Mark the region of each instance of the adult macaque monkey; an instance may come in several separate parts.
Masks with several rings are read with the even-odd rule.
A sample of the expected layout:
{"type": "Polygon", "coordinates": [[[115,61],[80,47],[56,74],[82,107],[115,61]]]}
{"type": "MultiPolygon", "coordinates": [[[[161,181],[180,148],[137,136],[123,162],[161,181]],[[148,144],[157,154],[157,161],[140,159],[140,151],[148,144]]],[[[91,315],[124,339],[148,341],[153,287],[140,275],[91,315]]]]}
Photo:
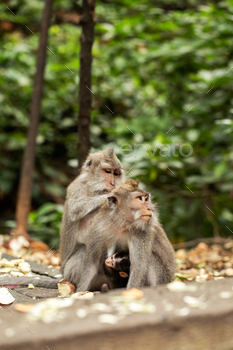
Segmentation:
{"type": "Polygon", "coordinates": [[[86,239],[86,249],[83,261],[81,278],[77,287],[78,291],[89,290],[93,280],[98,276],[101,261],[110,247],[116,243],[117,251],[128,250],[130,259],[130,274],[127,286],[127,290],[133,287],[139,288],[146,285],[153,286],[170,282],[174,279],[175,265],[175,256],[173,248],[159,222],[157,213],[151,202],[149,193],[142,190],[136,181],[129,179],[117,187],[107,198],[101,209],[94,219],[86,239]]]}
{"type": "Polygon", "coordinates": [[[82,167],[80,175],[70,184],[67,190],[66,202],[65,203],[60,232],[60,234],[61,269],[64,279],[72,283],[77,286],[79,282],[82,262],[85,256],[85,252],[87,236],[92,220],[102,205],[106,200],[109,192],[115,188],[118,184],[124,180],[125,176],[123,168],[121,163],[114,153],[113,147],[105,150],[90,154],[82,167]]]}

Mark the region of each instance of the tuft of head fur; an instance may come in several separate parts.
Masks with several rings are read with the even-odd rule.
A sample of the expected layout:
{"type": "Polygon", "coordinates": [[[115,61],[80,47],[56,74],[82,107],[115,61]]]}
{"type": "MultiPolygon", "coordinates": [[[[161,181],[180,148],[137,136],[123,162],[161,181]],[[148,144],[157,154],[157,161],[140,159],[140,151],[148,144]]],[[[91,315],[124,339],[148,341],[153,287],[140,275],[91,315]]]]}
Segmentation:
{"type": "Polygon", "coordinates": [[[93,153],[90,153],[84,163],[81,170],[81,174],[85,173],[87,171],[93,173],[95,168],[102,162],[107,163],[111,166],[113,166],[119,168],[123,173],[123,167],[121,163],[117,157],[114,152],[114,148],[109,147],[104,150],[93,153]]]}
{"type": "Polygon", "coordinates": [[[118,194],[139,191],[141,190],[138,182],[132,179],[126,179],[124,182],[120,183],[117,187],[112,193],[113,194],[118,194]]]}
{"type": "Polygon", "coordinates": [[[139,182],[136,181],[132,179],[126,179],[125,182],[124,182],[120,185],[118,186],[121,187],[126,190],[130,192],[132,192],[140,190],[139,186],[139,182]]]}
{"type": "Polygon", "coordinates": [[[106,158],[113,158],[115,156],[114,151],[115,150],[111,147],[107,147],[104,151],[103,149],[103,152],[106,158]]]}

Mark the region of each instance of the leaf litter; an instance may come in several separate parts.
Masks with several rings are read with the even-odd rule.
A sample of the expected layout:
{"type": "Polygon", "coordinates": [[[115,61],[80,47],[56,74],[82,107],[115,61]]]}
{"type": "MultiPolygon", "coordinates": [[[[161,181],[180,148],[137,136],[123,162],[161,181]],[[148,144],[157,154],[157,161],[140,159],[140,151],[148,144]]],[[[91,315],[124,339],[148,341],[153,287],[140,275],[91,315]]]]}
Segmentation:
{"type": "MultiPolygon", "coordinates": [[[[190,250],[180,249],[176,251],[176,256],[177,264],[175,281],[166,286],[172,292],[194,292],[198,290],[198,286],[189,284],[190,281],[201,282],[222,279],[233,276],[233,240],[223,245],[214,244],[210,246],[203,242],[198,244],[195,248],[190,250]]],[[[2,252],[18,257],[19,259],[10,261],[6,259],[1,259],[1,252],[0,255],[0,274],[10,274],[14,276],[25,276],[30,266],[25,259],[60,268],[60,258],[58,252],[52,250],[48,252],[48,247],[41,242],[33,242],[37,244],[31,246],[22,239],[15,238],[13,242],[10,237],[0,235],[0,248],[2,252]]],[[[111,297],[108,301],[109,305],[104,303],[95,303],[81,307],[76,310],[76,314],[78,318],[83,319],[93,313],[99,313],[98,322],[103,323],[115,324],[128,315],[136,313],[151,313],[156,312],[156,308],[154,304],[148,303],[143,297],[143,292],[138,290],[133,290],[129,291],[124,291],[122,296],[111,297]]],[[[58,321],[65,317],[65,308],[73,304],[74,299],[81,299],[88,300],[94,297],[94,293],[82,293],[74,293],[72,298],[65,299],[59,298],[42,301],[35,305],[16,304],[15,309],[21,312],[26,312],[32,321],[39,319],[46,323],[58,321]],[[64,303],[64,300],[70,301],[64,303]]],[[[177,316],[187,316],[190,312],[192,308],[204,309],[207,305],[203,296],[196,298],[189,295],[183,296],[183,302],[188,306],[179,309],[175,309],[175,305],[169,303],[164,306],[165,311],[169,312],[174,311],[177,316]]],[[[233,290],[231,291],[223,291],[218,294],[219,298],[228,299],[233,297],[233,290]]]]}

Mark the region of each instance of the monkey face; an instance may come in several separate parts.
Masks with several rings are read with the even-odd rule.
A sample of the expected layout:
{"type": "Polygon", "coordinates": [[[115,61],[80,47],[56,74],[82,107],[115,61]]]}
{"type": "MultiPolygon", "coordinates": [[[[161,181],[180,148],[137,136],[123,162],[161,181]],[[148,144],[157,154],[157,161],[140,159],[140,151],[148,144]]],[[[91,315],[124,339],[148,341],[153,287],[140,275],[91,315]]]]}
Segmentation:
{"type": "Polygon", "coordinates": [[[104,180],[106,187],[110,190],[114,189],[117,184],[121,178],[121,170],[117,167],[112,166],[106,163],[104,163],[101,168],[102,175],[104,178],[104,180]]]}
{"type": "Polygon", "coordinates": [[[130,186],[130,192],[129,189],[129,185],[126,179],[125,186],[123,182],[116,190],[114,190],[112,195],[110,194],[108,198],[108,207],[113,211],[108,213],[114,216],[121,218],[119,219],[117,224],[123,228],[123,232],[130,227],[130,229],[138,227],[146,229],[147,225],[150,221],[152,217],[151,203],[149,193],[146,192],[140,189],[137,183],[137,190],[136,190],[130,186]]]}
{"type": "Polygon", "coordinates": [[[124,170],[121,163],[114,153],[114,151],[112,148],[108,148],[103,151],[97,152],[89,155],[87,159],[82,168],[82,172],[79,178],[84,182],[88,182],[90,190],[94,193],[100,195],[108,193],[124,180],[125,177],[124,170]]]}
{"type": "Polygon", "coordinates": [[[132,195],[132,208],[134,212],[135,210],[135,219],[139,219],[148,222],[151,220],[152,214],[151,207],[150,209],[149,202],[149,194],[146,192],[138,192],[132,195]]]}
{"type": "Polygon", "coordinates": [[[119,273],[119,275],[123,278],[127,278],[129,275],[130,266],[129,255],[123,252],[119,253],[116,253],[105,260],[105,265],[108,269],[119,273]]]}

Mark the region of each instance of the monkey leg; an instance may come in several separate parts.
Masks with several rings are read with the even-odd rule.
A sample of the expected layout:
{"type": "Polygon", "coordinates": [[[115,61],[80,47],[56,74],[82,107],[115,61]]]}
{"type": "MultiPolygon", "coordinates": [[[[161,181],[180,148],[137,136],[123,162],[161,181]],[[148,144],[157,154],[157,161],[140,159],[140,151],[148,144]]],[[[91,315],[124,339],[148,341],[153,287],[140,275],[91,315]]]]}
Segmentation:
{"type": "Polygon", "coordinates": [[[84,291],[91,290],[92,283],[98,273],[99,265],[100,262],[84,262],[84,269],[83,269],[81,277],[80,282],[77,286],[77,291],[84,291]]]}
{"type": "Polygon", "coordinates": [[[97,278],[98,278],[98,274],[100,270],[101,266],[101,261],[103,261],[103,258],[101,253],[96,250],[95,242],[88,247],[87,248],[85,254],[85,258],[83,262],[83,268],[81,272],[81,277],[80,282],[77,286],[77,291],[82,291],[91,290],[92,288],[93,281],[97,278]]]}
{"type": "Polygon", "coordinates": [[[170,271],[168,267],[163,263],[159,256],[156,255],[152,253],[152,255],[150,259],[147,276],[146,285],[152,287],[159,285],[166,284],[172,282],[174,279],[174,275],[173,271],[170,271]]]}
{"type": "Polygon", "coordinates": [[[85,255],[86,248],[85,246],[81,246],[76,251],[68,260],[65,265],[64,269],[63,276],[65,280],[70,282],[76,286],[76,288],[79,283],[81,278],[82,266],[85,255]]]}
{"type": "Polygon", "coordinates": [[[149,262],[148,271],[147,276],[146,285],[152,287],[153,287],[159,284],[162,284],[161,281],[163,278],[163,267],[160,259],[152,253],[149,262]]]}
{"type": "Polygon", "coordinates": [[[146,236],[148,235],[144,231],[139,234],[135,232],[129,240],[129,251],[131,268],[130,269],[130,275],[129,280],[127,285],[127,289],[143,287],[145,285],[148,272],[149,261],[152,254],[151,249],[152,243],[150,237],[146,236]]]}

